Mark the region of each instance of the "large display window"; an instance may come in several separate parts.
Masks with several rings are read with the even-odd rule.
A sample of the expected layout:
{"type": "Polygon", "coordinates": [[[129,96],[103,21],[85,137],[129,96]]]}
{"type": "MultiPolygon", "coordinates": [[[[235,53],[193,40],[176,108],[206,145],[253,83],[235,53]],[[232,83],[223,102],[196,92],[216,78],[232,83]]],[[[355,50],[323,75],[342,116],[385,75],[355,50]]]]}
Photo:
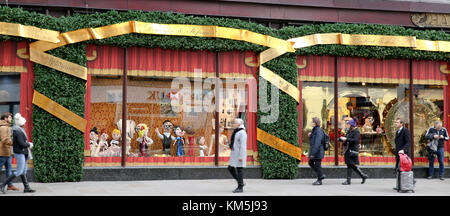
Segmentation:
{"type": "Polygon", "coordinates": [[[323,163],[343,165],[343,146],[339,143],[334,143],[335,136],[344,136],[347,130],[345,122],[351,119],[355,119],[360,135],[359,151],[360,161],[363,165],[386,165],[395,163],[395,133],[397,129],[394,123],[397,118],[404,120],[405,126],[412,131],[412,148],[414,160],[417,165],[427,165],[427,152],[425,146],[428,141],[424,137],[428,128],[433,126],[436,120],[445,120],[445,91],[447,84],[447,76],[441,69],[440,62],[428,61],[412,61],[395,59],[383,60],[348,57],[310,56],[297,56],[297,63],[299,70],[299,85],[301,89],[302,103],[301,110],[302,142],[302,149],[305,157],[309,149],[309,140],[307,134],[311,131],[310,122],[313,117],[319,117],[322,121],[321,127],[330,137],[330,150],[326,151],[323,163]],[[337,127],[335,127],[335,113],[337,109],[337,127]]]}
{"type": "Polygon", "coordinates": [[[255,138],[256,108],[252,111],[248,105],[250,92],[253,88],[252,99],[256,100],[256,82],[254,78],[256,69],[252,61],[256,57],[254,53],[234,52],[185,51],[141,48],[136,47],[124,49],[116,47],[102,46],[88,46],[88,67],[91,74],[90,81],[89,133],[90,144],[85,166],[117,166],[123,164],[122,157],[126,158],[125,162],[127,166],[227,165],[231,151],[229,145],[233,129],[233,121],[237,118],[243,119],[249,136],[247,166],[256,163],[256,142],[255,138]],[[126,106],[126,129],[123,128],[123,106],[124,102],[126,106]],[[216,144],[216,133],[219,138],[216,144]],[[121,155],[124,147],[125,155],[121,155]]]}

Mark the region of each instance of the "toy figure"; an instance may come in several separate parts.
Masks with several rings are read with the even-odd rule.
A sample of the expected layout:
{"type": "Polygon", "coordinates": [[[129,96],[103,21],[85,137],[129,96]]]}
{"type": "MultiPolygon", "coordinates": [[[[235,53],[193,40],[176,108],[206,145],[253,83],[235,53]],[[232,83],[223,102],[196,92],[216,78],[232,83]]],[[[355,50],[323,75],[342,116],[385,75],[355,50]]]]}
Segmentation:
{"type": "Polygon", "coordinates": [[[175,126],[177,127],[174,127],[176,137],[175,141],[173,145],[177,144],[176,145],[177,151],[176,150],[176,155],[179,156],[184,156],[184,151],[183,149],[185,141],[183,137],[185,133],[180,126],[175,126]]]}
{"type": "Polygon", "coordinates": [[[98,147],[98,132],[96,127],[94,127],[90,132],[90,152],[92,157],[95,157],[96,148],[98,147]]]}
{"type": "Polygon", "coordinates": [[[187,142],[188,146],[189,146],[187,155],[190,156],[194,156],[195,154],[194,149],[195,135],[194,137],[195,132],[194,131],[191,127],[187,127],[185,130],[188,135],[188,138],[187,142]]]}
{"type": "Polygon", "coordinates": [[[199,155],[200,157],[204,157],[205,156],[205,152],[208,148],[205,144],[205,138],[203,136],[199,136],[197,137],[196,138],[196,142],[199,146],[199,155]]]}
{"type": "Polygon", "coordinates": [[[110,148],[107,150],[110,150],[110,154],[112,157],[116,157],[121,156],[121,145],[120,141],[121,135],[120,131],[118,129],[114,129],[112,133],[112,139],[110,142],[110,148]]]}
{"type": "Polygon", "coordinates": [[[173,124],[169,121],[171,120],[165,120],[163,123],[163,127],[164,131],[162,135],[161,133],[160,135],[159,128],[156,128],[155,131],[160,139],[162,139],[162,143],[163,149],[164,154],[170,155],[170,143],[171,145],[172,141],[175,141],[175,137],[171,135],[171,129],[173,128],[173,124]]]}
{"type": "MultiPolygon", "coordinates": [[[[132,120],[126,120],[127,131],[125,132],[126,134],[126,152],[127,156],[138,156],[133,153],[130,153],[131,143],[132,138],[133,138],[136,125],[136,123],[132,120]]],[[[121,133],[124,133],[122,129],[122,119],[120,119],[116,124],[118,128],[121,133]]],[[[122,142],[124,142],[123,140],[122,142]]]]}
{"type": "Polygon", "coordinates": [[[110,143],[111,146],[120,146],[120,144],[119,140],[121,137],[121,133],[118,129],[114,129],[112,132],[112,139],[110,143]]]}
{"type": "Polygon", "coordinates": [[[106,151],[109,147],[108,141],[107,140],[109,136],[107,133],[106,129],[102,129],[99,141],[100,150],[101,152],[106,151]]]}
{"type": "Polygon", "coordinates": [[[153,140],[149,137],[148,136],[148,126],[145,124],[141,123],[136,126],[136,132],[138,133],[138,137],[135,141],[139,142],[139,148],[140,156],[147,156],[146,152],[153,143],[153,140]]]}

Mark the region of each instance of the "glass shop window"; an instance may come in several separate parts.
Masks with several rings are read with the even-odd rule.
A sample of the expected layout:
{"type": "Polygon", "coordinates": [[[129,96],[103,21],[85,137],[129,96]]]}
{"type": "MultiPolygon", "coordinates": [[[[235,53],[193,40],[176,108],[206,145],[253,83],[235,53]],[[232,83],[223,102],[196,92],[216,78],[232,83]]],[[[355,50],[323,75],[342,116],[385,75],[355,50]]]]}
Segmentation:
{"type": "Polygon", "coordinates": [[[20,112],[20,73],[13,73],[1,72],[0,75],[0,113],[6,112],[10,112],[14,115],[20,112]]]}
{"type": "MultiPolygon", "coordinates": [[[[90,134],[89,133],[90,141],[90,157],[120,157],[122,144],[121,135],[124,131],[122,131],[122,95],[123,76],[92,75],[91,82],[91,105],[90,134]]],[[[126,131],[127,134],[131,134],[130,131],[126,131]]]]}

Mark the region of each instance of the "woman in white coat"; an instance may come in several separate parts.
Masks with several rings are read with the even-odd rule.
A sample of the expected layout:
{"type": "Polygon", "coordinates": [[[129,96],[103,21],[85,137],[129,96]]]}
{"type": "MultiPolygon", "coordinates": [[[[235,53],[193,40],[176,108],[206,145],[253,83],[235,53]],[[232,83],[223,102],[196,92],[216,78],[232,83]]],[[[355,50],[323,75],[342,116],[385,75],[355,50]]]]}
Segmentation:
{"type": "Polygon", "coordinates": [[[243,192],[243,188],[244,184],[243,179],[243,169],[246,165],[247,145],[247,134],[245,131],[244,123],[242,119],[236,118],[233,123],[233,128],[235,128],[231,138],[230,145],[231,150],[229,164],[228,169],[233,177],[237,181],[238,187],[232,193],[239,193],[243,192]]]}

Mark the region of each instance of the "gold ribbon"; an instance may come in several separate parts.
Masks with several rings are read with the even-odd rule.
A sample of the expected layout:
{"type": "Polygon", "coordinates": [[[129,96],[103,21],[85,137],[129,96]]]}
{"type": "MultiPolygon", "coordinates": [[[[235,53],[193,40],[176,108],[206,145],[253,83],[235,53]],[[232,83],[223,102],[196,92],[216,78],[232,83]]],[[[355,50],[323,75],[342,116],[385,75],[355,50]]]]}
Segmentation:
{"type": "MultiPolygon", "coordinates": [[[[246,30],[215,26],[147,23],[136,21],[130,21],[96,28],[86,28],[60,34],[54,31],[16,24],[0,22],[0,34],[32,38],[40,41],[30,44],[30,60],[85,80],[87,76],[87,68],[50,55],[44,52],[52,49],[66,45],[94,39],[103,39],[115,36],[132,33],[204,37],[213,37],[245,41],[271,48],[260,53],[258,63],[261,76],[295,99],[299,102],[299,89],[268,69],[261,65],[287,52],[293,52],[297,49],[321,44],[361,45],[374,46],[409,47],[417,50],[450,52],[450,41],[435,41],[419,40],[414,37],[402,36],[368,35],[355,35],[336,33],[316,34],[285,40],[280,39],[246,30]]],[[[80,117],[35,91],[33,103],[42,107],[54,115],[72,125],[81,131],[85,130],[86,120],[80,117]]],[[[296,153],[295,147],[277,138],[258,129],[258,140],[288,154],[300,159],[300,152],[296,153]],[[277,142],[270,141],[278,139],[277,142]]]]}
{"type": "Polygon", "coordinates": [[[59,37],[59,33],[60,32],[51,30],[43,29],[31,26],[25,26],[20,24],[12,23],[0,22],[0,34],[4,35],[8,35],[29,38],[55,43],[59,42],[58,35],[59,37]]]}
{"type": "Polygon", "coordinates": [[[32,103],[41,108],[45,110],[51,114],[67,123],[84,133],[85,129],[86,131],[87,121],[83,118],[64,107],[47,97],[40,93],[36,91],[34,91],[32,103]]]}
{"type": "Polygon", "coordinates": [[[257,129],[257,140],[278,150],[295,158],[299,160],[301,160],[301,148],[295,146],[283,140],[264,131],[258,128],[257,129]]]}
{"type": "Polygon", "coordinates": [[[286,93],[292,97],[293,97],[298,103],[300,99],[300,93],[297,87],[288,82],[270,70],[262,66],[260,66],[260,76],[267,80],[274,85],[278,87],[278,88],[286,93]]]}

